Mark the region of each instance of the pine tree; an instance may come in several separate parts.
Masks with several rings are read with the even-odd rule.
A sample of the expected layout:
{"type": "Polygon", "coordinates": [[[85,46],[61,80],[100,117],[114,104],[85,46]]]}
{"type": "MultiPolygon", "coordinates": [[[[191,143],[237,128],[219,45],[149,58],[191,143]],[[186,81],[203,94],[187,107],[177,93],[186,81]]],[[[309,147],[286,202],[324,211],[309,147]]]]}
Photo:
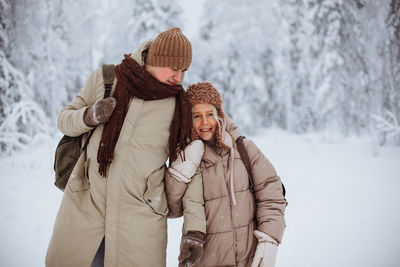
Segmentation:
{"type": "Polygon", "coordinates": [[[182,11],[176,0],[171,1],[163,0],[136,0],[132,1],[107,1],[105,8],[106,16],[112,20],[104,26],[105,30],[103,34],[104,38],[104,62],[107,63],[113,62],[119,64],[123,58],[123,54],[129,54],[143,42],[151,38],[155,38],[159,33],[168,29],[174,26],[182,26],[181,15],[182,11]]]}
{"type": "Polygon", "coordinates": [[[252,132],[263,124],[273,125],[272,118],[269,114],[271,110],[278,111],[272,108],[274,99],[269,99],[268,96],[272,96],[276,80],[275,73],[274,56],[272,52],[275,38],[274,27],[276,21],[272,20],[267,14],[272,11],[271,2],[250,1],[245,3],[236,1],[220,1],[216,7],[212,1],[205,1],[205,14],[200,32],[201,44],[199,53],[203,56],[198,68],[199,79],[211,81],[222,93],[225,110],[244,131],[252,132]]]}
{"type": "Polygon", "coordinates": [[[1,0],[0,3],[0,80],[0,154],[3,156],[8,155],[15,151],[20,149],[32,143],[32,140],[40,133],[46,132],[47,121],[41,107],[32,100],[32,95],[30,91],[30,85],[27,79],[23,73],[15,67],[10,58],[11,52],[11,47],[13,47],[11,30],[13,23],[13,13],[16,3],[11,1],[1,0]]]}
{"type": "Polygon", "coordinates": [[[284,33],[281,39],[286,39],[282,46],[277,50],[278,55],[279,65],[284,66],[280,70],[279,80],[277,92],[281,92],[281,96],[277,98],[279,105],[283,107],[280,126],[290,131],[303,132],[316,127],[315,117],[313,111],[313,98],[315,93],[310,84],[312,81],[310,75],[312,71],[313,61],[310,51],[312,48],[312,44],[310,38],[313,27],[307,16],[307,4],[301,0],[285,0],[277,13],[282,22],[282,30],[284,33]]]}

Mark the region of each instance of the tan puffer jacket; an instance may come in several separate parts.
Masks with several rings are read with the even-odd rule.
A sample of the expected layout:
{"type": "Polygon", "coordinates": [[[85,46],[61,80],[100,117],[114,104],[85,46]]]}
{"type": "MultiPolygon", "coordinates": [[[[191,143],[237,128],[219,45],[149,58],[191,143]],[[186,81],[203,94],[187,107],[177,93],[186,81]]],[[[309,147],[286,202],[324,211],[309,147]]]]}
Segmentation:
{"type": "MultiPolygon", "coordinates": [[[[234,159],[231,165],[231,153],[227,150],[218,151],[206,143],[204,156],[200,165],[203,182],[203,193],[205,205],[206,221],[206,239],[204,253],[199,266],[250,266],[258,240],[253,236],[253,231],[257,229],[276,239],[280,244],[285,226],[284,213],[287,203],[283,195],[281,181],[274,168],[268,160],[251,140],[245,138],[244,143],[249,156],[254,183],[255,195],[257,203],[257,228],[254,219],[254,211],[255,207],[254,198],[249,188],[249,178],[245,167],[237,150],[233,151],[234,159]],[[232,195],[230,174],[233,169],[233,188],[234,194],[232,195]]],[[[171,214],[177,216],[182,212],[182,208],[179,204],[179,198],[185,194],[185,185],[166,176],[166,185],[167,199],[171,214]]],[[[227,144],[227,138],[237,139],[237,134],[230,135],[224,132],[223,137],[224,143],[227,144]]],[[[184,211],[185,221],[191,216],[184,211]]],[[[183,199],[183,210],[185,204],[183,199]]]]}

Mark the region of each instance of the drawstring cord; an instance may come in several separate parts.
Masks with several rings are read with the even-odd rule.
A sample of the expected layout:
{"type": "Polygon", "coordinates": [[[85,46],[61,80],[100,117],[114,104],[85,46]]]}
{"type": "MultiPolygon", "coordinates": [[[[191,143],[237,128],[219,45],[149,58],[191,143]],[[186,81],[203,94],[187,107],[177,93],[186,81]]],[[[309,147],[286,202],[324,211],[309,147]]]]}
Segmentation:
{"type": "Polygon", "coordinates": [[[234,184],[233,173],[234,153],[233,144],[230,150],[230,178],[231,196],[234,207],[235,206],[237,205],[235,195],[234,184]]]}

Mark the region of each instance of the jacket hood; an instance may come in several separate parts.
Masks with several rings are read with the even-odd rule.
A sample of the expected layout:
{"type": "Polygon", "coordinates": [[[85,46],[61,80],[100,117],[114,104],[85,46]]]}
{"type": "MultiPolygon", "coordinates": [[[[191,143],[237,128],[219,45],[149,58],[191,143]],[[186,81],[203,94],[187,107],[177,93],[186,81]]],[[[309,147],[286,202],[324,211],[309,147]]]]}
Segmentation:
{"type": "Polygon", "coordinates": [[[144,41],[132,54],[131,52],[131,57],[142,66],[145,66],[145,55],[143,52],[149,49],[154,40],[152,39],[151,39],[144,41]]]}

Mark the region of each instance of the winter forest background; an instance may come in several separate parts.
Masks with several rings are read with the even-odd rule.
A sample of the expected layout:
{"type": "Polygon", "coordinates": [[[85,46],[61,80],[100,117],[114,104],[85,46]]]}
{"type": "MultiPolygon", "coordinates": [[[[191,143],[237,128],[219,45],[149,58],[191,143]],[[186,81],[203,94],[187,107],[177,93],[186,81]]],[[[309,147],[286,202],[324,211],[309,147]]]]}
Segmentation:
{"type": "Polygon", "coordinates": [[[356,135],[367,135],[373,137],[377,144],[400,144],[399,124],[400,112],[400,0],[309,0],[239,1],[235,0],[205,1],[198,23],[197,35],[185,25],[180,1],[173,0],[95,1],[49,0],[0,0],[0,139],[1,155],[9,155],[14,151],[57,134],[56,121],[59,112],[79,90],[91,72],[104,63],[119,64],[125,53],[131,53],[145,38],[152,38],[162,31],[178,24],[193,42],[193,63],[185,79],[185,85],[203,80],[212,81],[223,94],[225,109],[245,133],[251,133],[261,127],[278,127],[294,133],[318,132],[323,134],[356,135]]]}
{"type": "MultiPolygon", "coordinates": [[[[62,194],[54,185],[53,160],[55,147],[61,135],[57,127],[58,113],[78,92],[90,73],[104,63],[119,64],[126,53],[130,53],[142,42],[173,26],[179,26],[193,44],[193,62],[185,77],[184,86],[203,80],[211,81],[222,92],[225,108],[246,136],[251,137],[272,162],[286,185],[288,204],[285,216],[287,223],[283,242],[279,248],[277,267],[395,267],[400,266],[400,215],[398,190],[400,183],[400,0],[218,0],[108,0],[86,1],[58,0],[0,0],[0,254],[0,266],[44,266],[44,258],[62,194]]],[[[168,221],[167,266],[177,266],[182,219],[168,221]]]]}

